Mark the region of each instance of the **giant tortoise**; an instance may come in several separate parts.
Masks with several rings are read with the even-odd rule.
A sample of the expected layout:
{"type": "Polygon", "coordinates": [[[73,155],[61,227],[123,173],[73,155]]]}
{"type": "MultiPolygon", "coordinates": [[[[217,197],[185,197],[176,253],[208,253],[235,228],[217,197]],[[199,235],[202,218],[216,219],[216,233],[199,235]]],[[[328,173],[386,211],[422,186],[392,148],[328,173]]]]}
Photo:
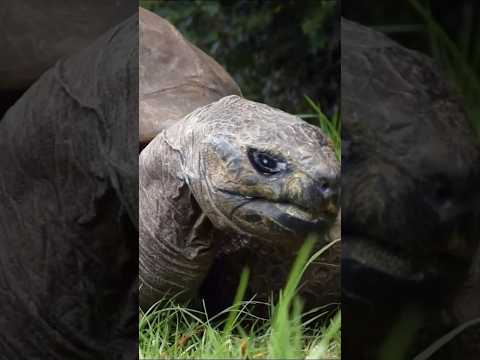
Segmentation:
{"type": "MultiPolygon", "coordinates": [[[[320,234],[323,240],[337,217],[338,207],[340,166],[330,141],[320,130],[297,117],[266,105],[249,101],[242,97],[237,85],[217,63],[182,37],[167,21],[152,13],[140,9],[140,120],[141,140],[146,146],[139,155],[140,304],[146,309],[166,297],[175,296],[179,299],[204,298],[209,309],[218,309],[231,304],[242,268],[247,265],[252,270],[248,293],[266,302],[271,292],[276,293],[284,284],[296,251],[310,233],[320,234]]],[[[311,305],[337,300],[339,293],[338,268],[319,265],[306,278],[304,296],[311,305]]],[[[318,247],[326,243],[319,240],[318,247]]]]}
{"type": "MultiPolygon", "coordinates": [[[[474,256],[479,243],[478,219],[479,207],[479,146],[471,125],[466,118],[458,92],[445,80],[431,59],[417,52],[406,49],[380,33],[347,20],[342,20],[342,110],[343,114],[342,173],[342,280],[344,325],[342,329],[344,356],[349,359],[372,359],[405,306],[422,309],[425,322],[417,338],[420,343],[408,350],[409,357],[463,320],[480,316],[478,265],[479,258],[474,256]],[[464,299],[460,307],[450,303],[455,298],[464,299]],[[465,291],[471,296],[476,292],[477,299],[467,297],[465,291]]],[[[478,341],[475,349],[467,350],[459,359],[478,358],[478,341]]]]}

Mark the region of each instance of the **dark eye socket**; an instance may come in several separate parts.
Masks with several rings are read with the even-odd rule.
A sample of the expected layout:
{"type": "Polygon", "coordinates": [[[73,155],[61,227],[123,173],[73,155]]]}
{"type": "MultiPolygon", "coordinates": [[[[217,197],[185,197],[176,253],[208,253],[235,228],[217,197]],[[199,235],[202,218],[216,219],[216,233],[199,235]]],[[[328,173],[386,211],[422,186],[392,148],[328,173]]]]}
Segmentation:
{"type": "Polygon", "coordinates": [[[249,159],[255,169],[259,172],[265,174],[275,174],[280,172],[286,169],[286,163],[285,161],[266,152],[261,151],[254,149],[248,149],[248,155],[249,159]]]}

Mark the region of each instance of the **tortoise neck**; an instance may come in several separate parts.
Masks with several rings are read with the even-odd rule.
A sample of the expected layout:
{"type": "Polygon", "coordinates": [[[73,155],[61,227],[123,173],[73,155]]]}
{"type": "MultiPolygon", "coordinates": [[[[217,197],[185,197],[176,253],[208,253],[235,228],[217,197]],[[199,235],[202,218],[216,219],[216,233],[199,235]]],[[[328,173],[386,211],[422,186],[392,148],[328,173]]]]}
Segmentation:
{"type": "Polygon", "coordinates": [[[168,294],[172,295],[183,292],[183,297],[190,298],[194,295],[204,279],[214,257],[213,236],[213,227],[194,199],[182,173],[181,159],[182,153],[177,149],[172,148],[165,132],[157,136],[140,154],[139,172],[139,267],[141,284],[140,295],[142,306],[148,306],[168,294]]]}

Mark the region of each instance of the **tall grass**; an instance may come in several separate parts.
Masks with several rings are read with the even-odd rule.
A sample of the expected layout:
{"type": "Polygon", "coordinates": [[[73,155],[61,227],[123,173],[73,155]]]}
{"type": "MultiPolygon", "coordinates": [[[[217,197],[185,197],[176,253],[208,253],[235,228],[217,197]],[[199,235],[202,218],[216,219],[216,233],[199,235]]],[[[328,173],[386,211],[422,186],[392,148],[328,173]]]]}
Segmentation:
{"type": "Polygon", "coordinates": [[[305,95],[305,99],[312,109],[313,113],[309,114],[299,114],[298,116],[312,124],[320,127],[327,137],[329,137],[332,141],[337,158],[339,161],[341,158],[341,120],[340,115],[337,111],[330,119],[326,116],[321,109],[319,104],[315,102],[309,97],[305,95]]]}
{"type": "Polygon", "coordinates": [[[324,306],[302,315],[302,303],[296,292],[306,267],[336,242],[330,243],[311,256],[315,239],[309,238],[302,247],[293,266],[285,288],[281,292],[277,303],[258,303],[253,300],[243,300],[248,279],[248,270],[243,272],[233,305],[215,317],[209,318],[206,311],[196,310],[178,305],[168,300],[162,301],[144,313],[140,311],[139,334],[141,359],[185,359],[189,358],[208,359],[297,359],[301,358],[316,359],[331,359],[340,358],[340,329],[341,317],[339,309],[329,324],[314,326],[322,318],[326,319],[329,312],[324,306]],[[253,305],[268,307],[270,316],[266,319],[260,318],[250,311],[253,305]]]}

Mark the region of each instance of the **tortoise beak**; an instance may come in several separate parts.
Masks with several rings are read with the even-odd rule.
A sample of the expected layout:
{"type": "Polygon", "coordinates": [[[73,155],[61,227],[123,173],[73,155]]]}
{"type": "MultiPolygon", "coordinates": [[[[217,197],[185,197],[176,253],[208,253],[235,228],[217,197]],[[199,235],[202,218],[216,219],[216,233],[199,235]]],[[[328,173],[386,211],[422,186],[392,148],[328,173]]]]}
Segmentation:
{"type": "Polygon", "coordinates": [[[263,199],[252,199],[247,203],[240,207],[233,215],[236,219],[238,223],[243,223],[249,228],[253,229],[265,238],[274,240],[283,239],[289,241],[304,240],[306,236],[312,233],[318,234],[322,234],[326,233],[337,217],[329,214],[325,216],[315,216],[305,209],[291,203],[273,202],[263,199]]]}
{"type": "Polygon", "coordinates": [[[323,174],[314,176],[303,174],[296,177],[288,183],[285,193],[290,195],[287,201],[303,209],[315,218],[322,218],[326,219],[335,218],[339,210],[340,190],[340,183],[338,174],[335,173],[327,175],[323,174]]]}

